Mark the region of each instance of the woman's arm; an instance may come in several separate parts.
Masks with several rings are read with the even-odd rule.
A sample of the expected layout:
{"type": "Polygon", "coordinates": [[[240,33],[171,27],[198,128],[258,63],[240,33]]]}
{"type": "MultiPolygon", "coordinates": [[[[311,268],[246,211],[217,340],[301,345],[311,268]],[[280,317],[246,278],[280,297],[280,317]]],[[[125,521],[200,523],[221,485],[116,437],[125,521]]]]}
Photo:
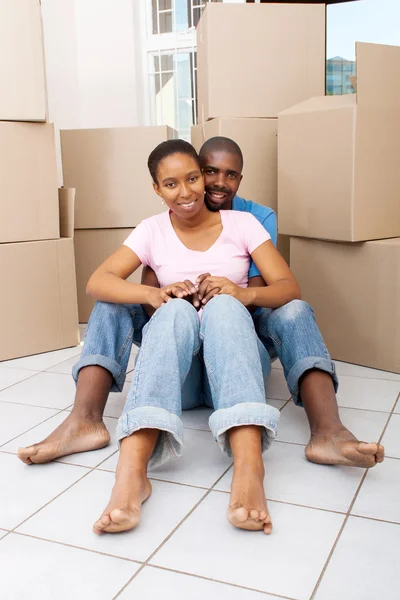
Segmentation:
{"type": "Polygon", "coordinates": [[[129,276],[138,269],[141,263],[137,255],[126,246],[121,246],[118,250],[105,261],[93,274],[89,280],[86,290],[88,294],[96,300],[113,303],[122,304],[149,304],[155,308],[163,303],[160,298],[160,290],[156,288],[126,281],[129,276]]]}
{"type": "Polygon", "coordinates": [[[271,241],[266,241],[256,248],[251,255],[267,287],[252,287],[242,288],[235,284],[227,278],[207,276],[199,286],[199,295],[204,305],[213,295],[228,294],[236,298],[247,307],[252,306],[270,308],[277,308],[295,299],[300,299],[301,295],[300,289],[294,277],[285,261],[276,249],[271,241]],[[219,292],[214,294],[215,288],[219,288],[219,292]]]}

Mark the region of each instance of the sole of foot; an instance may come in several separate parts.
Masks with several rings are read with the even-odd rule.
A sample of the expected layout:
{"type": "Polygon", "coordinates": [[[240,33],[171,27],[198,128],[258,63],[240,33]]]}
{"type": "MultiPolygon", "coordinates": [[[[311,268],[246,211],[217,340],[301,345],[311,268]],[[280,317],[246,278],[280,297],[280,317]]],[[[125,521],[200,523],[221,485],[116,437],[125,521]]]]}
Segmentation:
{"type": "Polygon", "coordinates": [[[105,533],[117,533],[132,530],[139,524],[140,520],[142,504],[150,497],[152,490],[151,484],[147,477],[142,475],[138,476],[136,471],[129,469],[117,469],[116,482],[113,489],[110,501],[100,518],[95,523],[93,527],[93,532],[99,535],[105,533]]]}
{"type": "Polygon", "coordinates": [[[373,467],[384,460],[384,447],[377,443],[371,443],[361,442],[354,437],[347,429],[343,429],[330,435],[325,433],[324,435],[313,434],[311,439],[305,450],[306,458],[310,461],[318,464],[333,465],[340,465],[367,468],[373,467]]]}
{"type": "Polygon", "coordinates": [[[28,465],[47,463],[61,457],[72,454],[100,449],[106,447],[110,442],[110,435],[102,421],[91,421],[79,419],[71,414],[67,418],[54,432],[44,440],[36,444],[23,448],[19,448],[18,455],[21,461],[28,465]]]}

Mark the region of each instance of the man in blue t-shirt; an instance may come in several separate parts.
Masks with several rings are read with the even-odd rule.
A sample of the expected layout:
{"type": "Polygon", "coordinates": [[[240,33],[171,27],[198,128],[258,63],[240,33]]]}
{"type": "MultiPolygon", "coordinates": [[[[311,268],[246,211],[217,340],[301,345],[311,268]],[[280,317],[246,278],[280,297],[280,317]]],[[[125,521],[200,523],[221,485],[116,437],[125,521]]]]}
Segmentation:
{"type": "MultiPolygon", "coordinates": [[[[306,457],[311,461],[324,464],[341,464],[365,467],[370,467],[383,460],[383,448],[377,444],[360,443],[342,424],[339,417],[335,393],[338,384],[334,364],[330,358],[314,318],[314,313],[309,305],[299,300],[295,300],[277,309],[264,308],[255,310],[253,316],[256,332],[272,358],[279,356],[291,395],[295,403],[304,406],[311,427],[311,439],[306,448],[306,457]]],[[[101,448],[109,444],[110,436],[103,422],[103,414],[110,391],[122,391],[132,344],[140,345],[144,326],[150,319],[140,305],[121,305],[97,302],[90,317],[83,351],[78,363],[72,368],[77,387],[74,407],[68,418],[47,438],[38,444],[20,450],[19,457],[27,464],[48,462],[64,455],[101,448]]],[[[243,199],[236,195],[242,179],[243,158],[239,146],[230,139],[218,137],[207,141],[200,150],[201,164],[206,186],[206,202],[209,210],[232,209],[252,213],[267,230],[275,245],[277,237],[276,215],[271,209],[243,199]]],[[[249,286],[262,286],[266,285],[253,263],[249,272],[249,286]]],[[[153,272],[146,269],[142,282],[148,285],[159,285],[153,272]]],[[[200,286],[207,286],[207,279],[200,286]]]]}

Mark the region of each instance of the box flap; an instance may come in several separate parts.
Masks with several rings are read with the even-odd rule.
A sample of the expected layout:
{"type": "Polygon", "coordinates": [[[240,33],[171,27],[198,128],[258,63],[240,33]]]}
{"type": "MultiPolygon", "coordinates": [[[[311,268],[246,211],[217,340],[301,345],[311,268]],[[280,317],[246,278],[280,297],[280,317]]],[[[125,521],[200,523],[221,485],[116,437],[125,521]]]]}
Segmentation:
{"type": "Polygon", "coordinates": [[[376,44],[356,42],[356,49],[357,91],[357,100],[358,104],[383,108],[392,108],[398,110],[400,105],[400,47],[376,44]]]}
{"type": "Polygon", "coordinates": [[[74,215],[75,193],[75,188],[60,188],[58,192],[59,194],[60,227],[60,236],[64,238],[74,238],[74,215]]]}
{"type": "Polygon", "coordinates": [[[335,109],[352,106],[356,105],[356,94],[347,94],[344,95],[320,96],[311,98],[279,113],[278,117],[287,115],[322,111],[335,109]]]}
{"type": "Polygon", "coordinates": [[[354,75],[349,77],[350,82],[355,92],[357,92],[357,77],[354,75]]]}

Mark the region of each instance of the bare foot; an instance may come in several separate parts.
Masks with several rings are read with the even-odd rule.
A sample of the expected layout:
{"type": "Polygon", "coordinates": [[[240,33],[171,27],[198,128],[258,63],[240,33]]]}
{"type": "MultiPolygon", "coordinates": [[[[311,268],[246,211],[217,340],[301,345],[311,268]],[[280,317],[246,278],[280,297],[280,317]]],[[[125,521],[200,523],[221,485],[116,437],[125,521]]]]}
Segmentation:
{"type": "Polygon", "coordinates": [[[352,433],[343,426],[330,433],[325,432],[321,434],[317,432],[311,435],[311,439],[305,450],[306,457],[309,461],[320,464],[333,465],[343,465],[367,468],[372,467],[384,460],[384,447],[377,443],[368,443],[358,441],[352,433]]]}
{"type": "Polygon", "coordinates": [[[228,507],[227,516],[230,523],[236,527],[252,531],[264,531],[265,534],[270,534],[272,530],[272,525],[270,516],[268,511],[263,483],[264,479],[264,469],[262,461],[256,466],[247,464],[234,466],[234,473],[231,486],[231,490],[230,503],[228,507]]]}
{"type": "Polygon", "coordinates": [[[112,533],[126,531],[135,528],[138,524],[140,520],[141,506],[144,501],[148,499],[151,494],[152,490],[151,484],[143,470],[127,467],[117,467],[116,480],[109,503],[98,521],[94,524],[93,529],[94,533],[99,534],[106,532],[112,533]]]}
{"type": "Polygon", "coordinates": [[[34,445],[18,449],[18,456],[22,462],[29,465],[34,464],[46,463],[66,455],[99,449],[108,445],[110,441],[110,435],[102,421],[96,421],[86,420],[76,417],[72,412],[63,423],[52,433],[44,440],[34,445]]]}

